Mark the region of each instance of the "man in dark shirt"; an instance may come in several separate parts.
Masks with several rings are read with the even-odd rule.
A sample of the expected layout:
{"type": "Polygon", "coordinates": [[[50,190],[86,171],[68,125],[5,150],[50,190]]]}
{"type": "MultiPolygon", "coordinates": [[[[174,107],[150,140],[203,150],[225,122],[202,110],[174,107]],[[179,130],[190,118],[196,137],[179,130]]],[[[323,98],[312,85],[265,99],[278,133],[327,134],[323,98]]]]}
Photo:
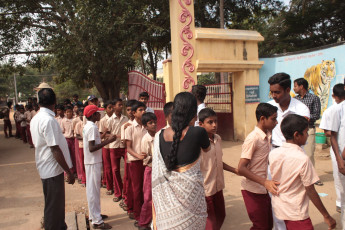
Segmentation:
{"type": "MultiPolygon", "coordinates": [[[[320,98],[317,96],[308,92],[308,90],[309,86],[308,81],[303,78],[299,78],[294,81],[294,90],[296,94],[298,94],[295,98],[300,101],[304,103],[309,109],[310,110],[309,131],[308,130],[309,137],[308,137],[306,145],[305,144],[304,149],[306,153],[309,157],[314,166],[315,166],[314,154],[315,148],[315,123],[320,117],[321,107],[320,98]]],[[[322,181],[318,181],[315,185],[323,185],[322,181]]]]}

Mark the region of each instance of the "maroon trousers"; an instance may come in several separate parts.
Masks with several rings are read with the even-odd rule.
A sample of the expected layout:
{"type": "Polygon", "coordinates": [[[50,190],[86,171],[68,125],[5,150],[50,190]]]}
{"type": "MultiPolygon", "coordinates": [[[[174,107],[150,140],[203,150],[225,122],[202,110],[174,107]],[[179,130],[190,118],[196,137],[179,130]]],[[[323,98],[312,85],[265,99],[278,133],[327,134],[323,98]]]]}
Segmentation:
{"type": "Polygon", "coordinates": [[[151,186],[152,172],[152,168],[146,165],[144,173],[143,192],[143,197],[144,199],[143,204],[141,210],[140,217],[139,226],[146,227],[151,223],[152,217],[152,190],[151,186]]]}
{"type": "Polygon", "coordinates": [[[128,185],[128,175],[129,177],[128,169],[129,169],[127,161],[127,152],[125,148],[124,161],[124,168],[123,185],[123,190],[122,195],[125,203],[127,206],[127,201],[128,193],[127,195],[128,185]]]}
{"type": "Polygon", "coordinates": [[[68,150],[69,148],[70,155],[72,162],[73,167],[72,167],[71,171],[73,174],[76,173],[76,164],[75,147],[75,139],[74,137],[72,138],[66,138],[66,139],[68,146],[68,150]]]}
{"type": "Polygon", "coordinates": [[[26,125],[25,127],[21,127],[20,131],[21,137],[24,143],[27,143],[27,138],[26,129],[26,125]]]}
{"type": "Polygon", "coordinates": [[[12,125],[10,120],[3,120],[4,122],[4,131],[5,137],[9,137],[13,136],[12,133],[12,125]],[[9,132],[7,134],[7,130],[8,128],[9,132]]]}
{"type": "Polygon", "coordinates": [[[314,230],[312,223],[310,218],[308,218],[304,220],[296,221],[284,220],[287,230],[314,230]]]}
{"type": "Polygon", "coordinates": [[[21,136],[21,129],[20,122],[15,121],[16,131],[15,137],[18,138],[22,137],[21,136]]]}
{"type": "Polygon", "coordinates": [[[30,125],[27,125],[26,127],[27,139],[30,146],[33,146],[32,137],[31,136],[30,125]]]}
{"type": "Polygon", "coordinates": [[[271,199],[268,193],[266,194],[258,194],[250,192],[246,190],[241,190],[244,201],[247,211],[249,217],[253,224],[253,226],[249,229],[251,230],[272,229],[273,227],[272,207],[271,203],[271,199]]]}
{"type": "Polygon", "coordinates": [[[225,219],[226,214],[225,209],[225,203],[223,194],[223,190],[222,190],[220,191],[219,191],[215,194],[211,196],[207,196],[205,197],[207,205],[207,211],[208,215],[206,223],[206,230],[219,230],[221,227],[225,219]]]}
{"type": "Polygon", "coordinates": [[[111,164],[110,153],[110,149],[108,148],[102,148],[103,167],[103,184],[105,184],[108,191],[113,190],[113,180],[111,170],[111,164]]]}
{"type": "Polygon", "coordinates": [[[81,166],[82,168],[79,152],[79,143],[77,138],[75,138],[74,143],[75,149],[74,147],[75,152],[76,162],[76,168],[78,180],[81,180],[82,178],[82,171],[81,166]]]}
{"type": "Polygon", "coordinates": [[[124,148],[116,148],[114,149],[110,149],[110,155],[112,180],[113,184],[114,194],[115,197],[122,197],[123,183],[121,176],[120,169],[120,164],[121,158],[124,158],[125,153],[126,153],[124,148]]]}
{"type": "Polygon", "coordinates": [[[133,212],[136,220],[139,221],[140,219],[140,214],[143,202],[143,183],[144,169],[143,162],[142,160],[138,160],[136,161],[131,161],[129,164],[129,170],[131,182],[131,186],[130,187],[131,189],[130,194],[132,195],[133,199],[133,212]]]}
{"type": "Polygon", "coordinates": [[[79,148],[79,157],[81,165],[82,165],[81,170],[81,178],[82,184],[86,184],[86,176],[85,172],[84,157],[83,148],[79,148]]]}

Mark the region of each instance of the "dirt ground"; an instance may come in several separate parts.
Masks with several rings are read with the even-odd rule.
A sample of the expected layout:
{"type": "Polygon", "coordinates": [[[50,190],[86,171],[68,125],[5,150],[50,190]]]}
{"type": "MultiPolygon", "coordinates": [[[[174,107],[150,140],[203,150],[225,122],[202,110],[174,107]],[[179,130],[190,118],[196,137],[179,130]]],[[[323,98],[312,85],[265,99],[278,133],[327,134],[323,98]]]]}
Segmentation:
{"type": "MultiPolygon", "coordinates": [[[[0,217],[0,229],[13,230],[36,230],[40,229],[40,221],[43,215],[44,201],[41,181],[37,172],[35,165],[34,149],[30,149],[28,144],[24,144],[19,140],[12,138],[8,139],[4,139],[2,120],[0,122],[0,217]]],[[[222,229],[236,230],[249,229],[251,225],[246,212],[240,189],[240,185],[241,177],[225,172],[225,178],[226,186],[224,193],[227,216],[222,229]]],[[[340,229],[340,214],[335,211],[335,202],[336,198],[335,193],[332,172],[331,160],[329,156],[329,149],[322,150],[321,146],[317,146],[316,157],[316,168],[319,176],[323,182],[324,186],[316,186],[317,192],[329,194],[321,199],[330,213],[336,220],[338,224],[337,229],[340,229]]],[[[136,229],[133,225],[134,221],[129,219],[125,212],[118,205],[118,203],[114,203],[111,196],[106,195],[106,189],[101,189],[101,203],[102,213],[110,216],[106,221],[115,229],[123,229],[125,230],[136,229]]],[[[72,211],[83,212],[87,212],[87,205],[85,188],[77,183],[73,185],[66,185],[66,212],[72,211]]],[[[241,146],[242,142],[223,142],[223,161],[233,166],[237,166],[241,151],[241,146]]],[[[316,230],[327,229],[324,223],[321,215],[311,203],[310,206],[310,215],[313,223],[316,230]]]]}

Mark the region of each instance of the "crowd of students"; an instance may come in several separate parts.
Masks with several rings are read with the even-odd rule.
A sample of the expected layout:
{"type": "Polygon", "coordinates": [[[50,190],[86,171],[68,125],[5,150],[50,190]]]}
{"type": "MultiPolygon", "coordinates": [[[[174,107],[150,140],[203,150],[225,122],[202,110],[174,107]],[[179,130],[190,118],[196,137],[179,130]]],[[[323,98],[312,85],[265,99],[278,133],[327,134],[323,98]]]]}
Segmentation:
{"type": "MultiPolygon", "coordinates": [[[[108,229],[112,227],[103,221],[107,216],[101,214],[100,201],[100,186],[106,187],[106,194],[113,197],[113,202],[119,202],[119,206],[127,213],[129,218],[135,220],[134,225],[140,229],[187,229],[220,229],[225,219],[225,204],[223,195],[224,183],[224,170],[245,177],[241,184],[241,191],[248,215],[253,225],[251,229],[297,229],[309,230],[313,228],[308,212],[309,198],[323,216],[329,228],[334,229],[336,224],[323,205],[314,187],[319,180],[313,165],[303,148],[308,138],[310,112],[307,106],[290,96],[291,81],[289,75],[280,72],[269,79],[270,89],[273,99],[268,103],[260,103],[255,110],[257,125],[243,143],[241,156],[237,169],[222,161],[221,137],[217,133],[217,114],[205,105],[206,87],[199,85],[193,86],[191,93],[181,93],[175,96],[174,102],[168,102],[163,108],[167,126],[157,131],[157,119],[152,109],[146,106],[149,96],[146,92],[141,93],[138,100],[129,100],[125,105],[121,99],[106,102],[101,110],[96,96],[89,96],[85,108],[75,96],[73,101],[65,100],[64,105],[55,105],[56,119],[67,142],[72,164],[70,171],[86,189],[90,221],[95,229],[108,229]],[[121,158],[124,160],[124,174],[121,178],[120,167],[121,158]],[[122,114],[125,106],[126,115],[122,114]]],[[[333,96],[338,104],[326,110],[320,126],[331,138],[335,182],[338,187],[341,210],[345,207],[342,195],[345,169],[341,154],[344,148],[343,143],[344,106],[342,102],[345,98],[344,84],[334,86],[333,96]]],[[[30,115],[25,115],[24,108],[18,106],[17,121],[21,122],[30,115]]],[[[30,132],[30,123],[20,124],[20,133],[30,132]]],[[[27,113],[37,110],[28,104],[27,113]]],[[[71,182],[69,175],[65,173],[66,182],[71,182]]]]}

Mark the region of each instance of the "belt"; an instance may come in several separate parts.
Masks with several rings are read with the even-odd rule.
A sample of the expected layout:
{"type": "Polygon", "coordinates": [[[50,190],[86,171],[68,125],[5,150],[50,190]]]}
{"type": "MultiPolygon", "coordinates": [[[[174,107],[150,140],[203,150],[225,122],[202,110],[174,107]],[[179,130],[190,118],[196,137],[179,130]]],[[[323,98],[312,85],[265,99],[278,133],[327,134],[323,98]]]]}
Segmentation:
{"type": "Polygon", "coordinates": [[[273,145],[272,143],[272,147],[275,148],[279,148],[281,146],[273,145]]]}

